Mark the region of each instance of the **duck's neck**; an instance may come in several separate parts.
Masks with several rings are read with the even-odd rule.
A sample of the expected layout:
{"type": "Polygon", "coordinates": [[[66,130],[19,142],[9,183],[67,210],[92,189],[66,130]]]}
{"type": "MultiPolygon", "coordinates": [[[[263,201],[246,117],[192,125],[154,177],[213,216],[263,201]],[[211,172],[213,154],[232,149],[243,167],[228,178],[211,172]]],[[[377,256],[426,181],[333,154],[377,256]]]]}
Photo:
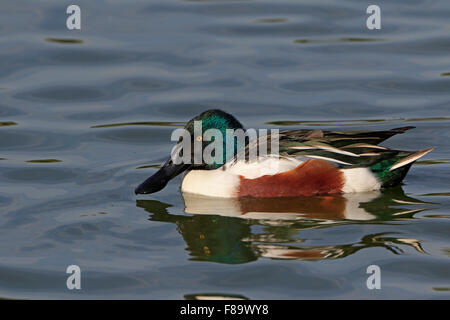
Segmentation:
{"type": "MultiPolygon", "coordinates": [[[[233,136],[229,137],[230,142],[227,143],[226,129],[220,130],[223,138],[222,153],[222,158],[219,164],[215,162],[209,166],[210,167],[206,169],[216,169],[222,166],[237,155],[237,154],[245,149],[249,142],[248,136],[244,135],[244,138],[239,139],[233,136]]],[[[245,129],[239,128],[233,130],[242,130],[245,134],[245,129]]]]}

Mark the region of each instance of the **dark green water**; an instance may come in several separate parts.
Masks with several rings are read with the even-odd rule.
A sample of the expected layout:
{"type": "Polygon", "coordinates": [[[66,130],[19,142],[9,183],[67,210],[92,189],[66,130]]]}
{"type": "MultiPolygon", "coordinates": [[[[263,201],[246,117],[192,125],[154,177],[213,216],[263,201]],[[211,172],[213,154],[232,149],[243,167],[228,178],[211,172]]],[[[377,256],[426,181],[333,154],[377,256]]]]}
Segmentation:
{"type": "Polygon", "coordinates": [[[365,26],[367,4],[360,1],[164,1],[77,1],[82,11],[82,31],[68,31],[65,26],[67,1],[9,1],[1,4],[0,26],[0,298],[161,298],[180,299],[205,293],[254,299],[360,298],[449,298],[450,284],[450,102],[450,2],[444,0],[376,1],[382,11],[382,30],[370,31],[365,26]],[[230,203],[205,203],[195,199],[184,199],[179,190],[180,177],[157,195],[135,197],[133,190],[170,154],[170,132],[198,113],[214,106],[233,113],[248,128],[273,128],[382,129],[411,125],[418,128],[385,142],[386,146],[410,150],[437,147],[412,169],[401,187],[351,199],[336,198],[333,211],[320,199],[245,204],[252,214],[238,215],[229,211],[230,203]],[[82,271],[82,289],[71,291],[66,288],[66,266],[78,264],[82,271]],[[373,263],[381,268],[381,290],[366,289],[366,268],[373,263]],[[354,215],[342,215],[339,208],[352,202],[354,215]]]}

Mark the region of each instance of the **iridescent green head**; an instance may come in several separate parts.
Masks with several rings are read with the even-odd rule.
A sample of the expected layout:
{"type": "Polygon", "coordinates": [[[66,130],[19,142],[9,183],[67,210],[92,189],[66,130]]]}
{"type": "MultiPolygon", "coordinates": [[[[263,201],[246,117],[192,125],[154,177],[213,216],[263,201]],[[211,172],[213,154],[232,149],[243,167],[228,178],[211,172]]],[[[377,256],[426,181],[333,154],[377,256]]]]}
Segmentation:
{"type": "Polygon", "coordinates": [[[215,109],[211,110],[207,110],[189,121],[186,125],[184,129],[187,130],[192,138],[191,142],[194,150],[197,143],[197,147],[201,144],[203,158],[200,165],[198,162],[193,163],[193,169],[200,168],[205,170],[216,169],[220,167],[236,154],[238,150],[238,146],[237,139],[230,140],[232,144],[227,149],[227,135],[230,139],[230,133],[235,132],[235,130],[240,129],[244,130],[242,124],[232,115],[221,110],[215,109]],[[215,159],[208,160],[207,158],[210,153],[215,159]],[[221,155],[215,153],[220,149],[222,150],[221,155]]]}
{"type": "Polygon", "coordinates": [[[245,130],[242,125],[233,115],[217,109],[212,109],[204,112],[190,120],[183,129],[179,129],[173,132],[172,138],[179,139],[172,151],[171,156],[162,167],[162,168],[135,189],[135,193],[153,193],[163,189],[168,182],[179,174],[184,171],[197,169],[206,170],[216,169],[222,166],[230,159],[236,155],[245,144],[239,143],[238,139],[230,137],[230,133],[236,132],[237,129],[245,130]]]}

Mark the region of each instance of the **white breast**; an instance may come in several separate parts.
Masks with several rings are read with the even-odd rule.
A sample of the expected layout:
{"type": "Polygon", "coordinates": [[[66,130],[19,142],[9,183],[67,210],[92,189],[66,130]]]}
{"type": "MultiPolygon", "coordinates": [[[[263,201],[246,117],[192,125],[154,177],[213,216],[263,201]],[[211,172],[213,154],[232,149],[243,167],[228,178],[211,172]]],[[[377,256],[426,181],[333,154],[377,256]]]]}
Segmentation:
{"type": "Polygon", "coordinates": [[[231,174],[219,168],[214,170],[190,170],[185,176],[182,181],[181,188],[182,192],[208,196],[213,197],[217,197],[228,198],[235,197],[235,194],[239,185],[239,178],[237,175],[231,174]]]}
{"type": "Polygon", "coordinates": [[[254,179],[264,175],[271,175],[290,170],[299,165],[302,161],[291,158],[266,157],[257,161],[250,163],[240,162],[230,165],[225,165],[225,171],[222,167],[214,170],[192,170],[187,173],[183,179],[181,189],[184,192],[212,197],[231,198],[236,196],[240,181],[239,175],[249,179],[254,179]]]}

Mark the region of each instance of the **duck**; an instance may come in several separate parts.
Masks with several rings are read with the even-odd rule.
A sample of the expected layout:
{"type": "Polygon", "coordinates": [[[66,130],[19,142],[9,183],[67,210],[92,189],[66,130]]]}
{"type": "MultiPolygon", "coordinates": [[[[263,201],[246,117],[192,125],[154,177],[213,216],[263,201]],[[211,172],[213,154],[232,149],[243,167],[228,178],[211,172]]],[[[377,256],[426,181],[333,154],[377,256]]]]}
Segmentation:
{"type": "Polygon", "coordinates": [[[244,127],[233,115],[219,109],[212,109],[203,112],[186,123],[182,134],[173,148],[170,156],[155,173],[135,188],[135,194],[151,194],[164,189],[170,180],[184,173],[181,183],[182,194],[192,194],[203,197],[224,198],[269,198],[321,196],[375,191],[400,185],[413,163],[434,149],[430,148],[416,151],[407,151],[390,149],[378,144],[395,135],[401,134],[416,127],[408,126],[379,131],[332,131],[316,129],[272,130],[268,133],[252,139],[247,135],[242,143],[233,142],[229,148],[228,139],[217,139],[217,134],[225,136],[230,132],[245,131],[244,127]],[[196,157],[194,150],[204,152],[212,149],[212,144],[223,149],[210,152],[214,160],[196,157]],[[254,150],[268,145],[270,139],[270,148],[254,157],[250,157],[254,150]],[[207,133],[212,130],[216,135],[207,137],[207,133]],[[272,146],[272,141],[276,141],[276,148],[272,146]]]}

